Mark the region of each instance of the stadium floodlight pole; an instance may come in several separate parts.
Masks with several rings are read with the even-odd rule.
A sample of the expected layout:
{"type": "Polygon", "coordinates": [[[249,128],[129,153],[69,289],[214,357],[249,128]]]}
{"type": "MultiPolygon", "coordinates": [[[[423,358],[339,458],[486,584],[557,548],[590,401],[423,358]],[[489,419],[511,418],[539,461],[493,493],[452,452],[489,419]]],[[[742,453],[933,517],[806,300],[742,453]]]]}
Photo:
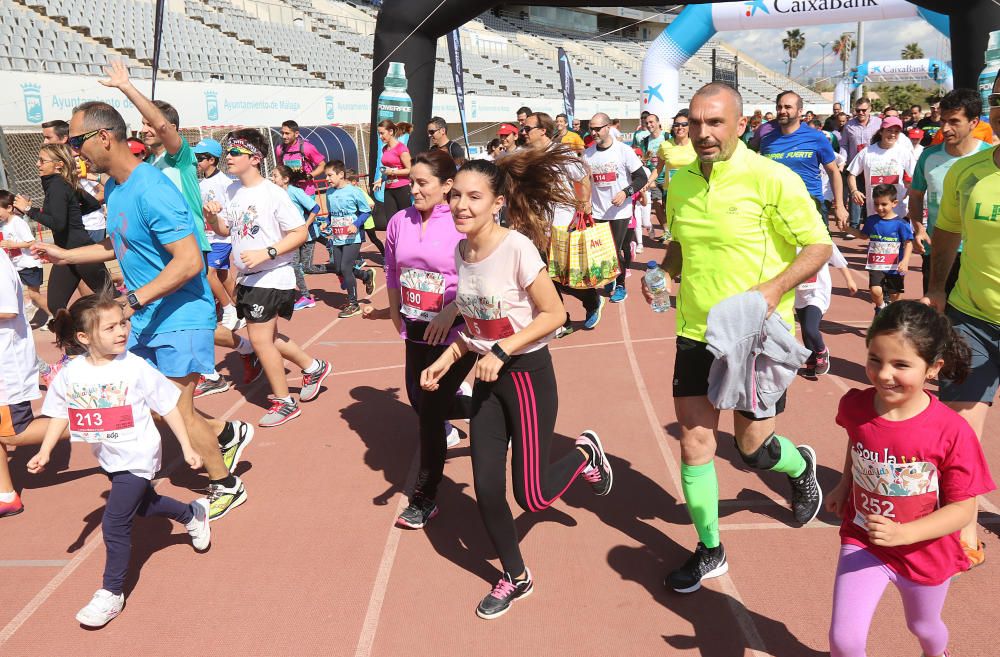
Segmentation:
{"type": "Polygon", "coordinates": [[[816,46],[817,45],[821,46],[822,52],[821,77],[825,77],[825,69],[826,47],[832,42],[816,42],[816,46]]]}
{"type": "MultiPolygon", "coordinates": [[[[860,68],[864,60],[864,41],[863,22],[859,21],[857,24],[857,44],[855,53],[856,55],[856,66],[860,68]]],[[[862,80],[855,93],[855,100],[864,96],[864,80],[862,80]]]]}
{"type": "Polygon", "coordinates": [[[156,95],[156,82],[158,73],[163,31],[163,23],[165,12],[165,4],[166,0],[156,0],[154,23],[154,35],[151,80],[151,86],[150,99],[155,101],[156,95]]]}

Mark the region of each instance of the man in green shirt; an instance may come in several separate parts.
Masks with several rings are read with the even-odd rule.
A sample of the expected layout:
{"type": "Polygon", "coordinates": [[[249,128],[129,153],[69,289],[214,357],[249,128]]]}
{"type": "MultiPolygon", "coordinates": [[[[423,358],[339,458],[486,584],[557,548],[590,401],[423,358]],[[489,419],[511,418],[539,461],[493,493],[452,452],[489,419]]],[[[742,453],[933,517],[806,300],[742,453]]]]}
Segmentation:
{"type": "MultiPolygon", "coordinates": [[[[662,266],[673,277],[683,272],[677,303],[677,347],[673,383],[674,410],[681,427],[682,487],[687,506],[700,540],[696,550],[684,565],[668,574],[664,585],[682,594],[698,590],[702,579],[720,576],[729,570],[719,537],[718,520],[719,493],[714,461],[720,412],[708,399],[708,376],[714,357],[708,349],[706,337],[708,311],[719,302],[752,289],[759,291],[767,303],[768,313],[777,311],[793,327],[794,288],[817,272],[832,254],[831,240],[824,226],[816,220],[816,208],[801,179],[790,168],[751,152],[739,138],[748,123],[742,112],[742,98],[736,90],[720,82],[703,86],[692,99],[689,118],[691,137],[698,159],[677,171],[671,180],[666,209],[668,228],[674,236],[662,266]]],[[[792,505],[797,522],[804,524],[812,520],[819,510],[823,496],[816,480],[815,452],[807,446],[796,447],[789,439],[775,434],[775,418],[757,419],[750,413],[734,412],[735,440],[743,460],[754,469],[778,471],[789,477],[792,488],[792,505]]],[[[784,406],[784,397],[776,406],[779,414],[784,406]]],[[[644,283],[644,296],[652,301],[644,283]]]]}

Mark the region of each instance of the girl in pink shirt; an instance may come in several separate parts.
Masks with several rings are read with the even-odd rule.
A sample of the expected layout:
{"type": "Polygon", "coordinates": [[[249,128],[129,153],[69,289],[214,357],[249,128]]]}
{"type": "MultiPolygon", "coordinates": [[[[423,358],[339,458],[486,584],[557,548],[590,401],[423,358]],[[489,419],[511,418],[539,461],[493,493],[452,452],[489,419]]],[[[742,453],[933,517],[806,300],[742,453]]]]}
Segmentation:
{"type": "Polygon", "coordinates": [[[869,626],[884,589],[891,581],[901,594],[906,621],[928,657],[947,655],[948,631],[940,616],[952,576],[969,569],[969,561],[959,539],[959,530],[976,518],[976,496],[995,489],[978,439],[967,422],[924,389],[925,381],[939,377],[962,381],[970,369],[970,350],[945,317],[915,301],[895,302],[877,316],[867,334],[868,356],[866,371],[873,388],[849,391],[842,399],[836,421],[847,430],[849,441],[843,479],[827,497],[826,508],[842,516],[840,557],[835,582],[830,639],[831,657],[864,657],[869,626]]]}
{"type": "Polygon", "coordinates": [[[382,150],[381,165],[383,170],[381,179],[374,183],[375,191],[384,186],[384,216],[392,216],[397,212],[410,207],[411,203],[410,183],[409,178],[412,159],[407,145],[398,140],[399,130],[398,126],[390,120],[386,119],[378,123],[378,133],[380,138],[385,145],[382,150]]]}
{"type": "Polygon", "coordinates": [[[470,439],[476,496],[480,514],[505,571],[492,591],[479,604],[475,613],[487,620],[503,615],[514,601],[531,593],[533,582],[520,553],[518,536],[506,495],[506,466],[509,443],[512,454],[511,470],[515,499],[524,510],[535,512],[549,507],[582,473],[598,495],[606,495],[612,487],[612,472],[596,432],[587,430],[576,440],[576,448],[555,462],[548,462],[558,403],[556,381],[547,344],[564,321],[565,311],[538,251],[547,247],[550,207],[575,204],[575,198],[561,176],[576,157],[571,152],[524,149],[503,157],[498,164],[479,159],[466,162],[456,176],[449,197],[455,228],[465,236],[454,251],[458,278],[456,304],[467,325],[464,331],[420,377],[424,390],[435,391],[453,367],[472,352],[477,356],[470,422],[470,439]],[[509,229],[500,226],[495,218],[506,203],[509,229]]]}

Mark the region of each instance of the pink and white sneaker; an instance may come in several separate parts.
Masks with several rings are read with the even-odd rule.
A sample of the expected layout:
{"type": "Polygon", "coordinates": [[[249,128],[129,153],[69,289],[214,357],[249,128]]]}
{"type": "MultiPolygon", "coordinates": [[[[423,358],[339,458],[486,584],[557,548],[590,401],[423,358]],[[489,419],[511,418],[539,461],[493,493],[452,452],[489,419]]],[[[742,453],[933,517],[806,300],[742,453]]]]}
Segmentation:
{"type": "Polygon", "coordinates": [[[580,475],[589,482],[595,494],[602,496],[609,494],[613,484],[613,472],[599,437],[595,431],[586,429],[576,441],[577,446],[585,447],[592,455],[587,465],[580,475]]]}

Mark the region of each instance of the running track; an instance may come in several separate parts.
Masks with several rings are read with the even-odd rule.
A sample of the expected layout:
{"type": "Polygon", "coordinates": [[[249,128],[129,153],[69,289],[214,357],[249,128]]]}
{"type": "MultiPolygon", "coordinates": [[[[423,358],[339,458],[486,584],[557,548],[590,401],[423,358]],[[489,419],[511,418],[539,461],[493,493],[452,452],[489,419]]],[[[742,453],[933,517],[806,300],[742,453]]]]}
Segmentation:
{"type": "MultiPolygon", "coordinates": [[[[588,657],[602,654],[809,657],[827,654],[826,634],[838,542],[837,530],[826,512],[805,528],[791,528],[783,476],[759,476],[744,469],[727,433],[720,442],[718,465],[722,502],[721,528],[732,570],[689,597],[668,593],[660,587],[664,571],[680,563],[696,540],[680,495],[678,430],[670,397],[674,315],[653,315],[641,298],[637,273],[627,281],[631,295],[625,304],[607,306],[600,327],[552,343],[561,399],[555,452],[568,449],[581,428],[597,429],[615,466],[615,488],[608,498],[595,498],[585,484],[577,484],[547,512],[519,516],[524,556],[536,579],[535,593],[495,622],[476,619],[473,608],[498,577],[497,563],[479,519],[472,491],[468,442],[452,448],[438,502],[443,511],[423,532],[406,532],[392,527],[414,473],[417,439],[415,418],[402,392],[402,347],[388,322],[382,276],[373,303],[377,320],[341,319],[325,303],[342,303],[342,296],[318,290],[319,306],[299,313],[287,331],[315,355],[332,360],[336,369],[318,400],[305,405],[302,417],[279,429],[259,429],[238,470],[249,491],[248,503],[214,525],[212,549],[195,555],[184,530],[164,519],[137,519],[129,598],[122,616],[100,631],[87,631],[73,617],[99,586],[104,558],[99,526],[107,484],[86,446],[61,444],[47,474],[32,478],[23,468],[34,448],[14,452],[11,467],[27,512],[0,522],[0,654],[6,657],[205,654],[373,657],[507,654],[588,657]]],[[[835,273],[835,300],[824,327],[833,356],[832,375],[794,383],[778,430],[817,449],[821,483],[827,491],[836,483],[846,438],[834,421],[838,400],[848,388],[865,385],[863,331],[872,314],[865,292],[849,299],[835,273]]],[[[1000,493],[983,498],[979,515],[988,556],[986,565],[955,580],[945,611],[955,657],[995,656],[1000,636],[995,596],[1000,554],[1000,493]]],[[[898,599],[890,587],[871,628],[868,654],[879,657],[918,656],[920,649],[905,627],[898,599]]],[[[267,384],[262,380],[246,388],[207,398],[198,407],[216,416],[256,420],[264,411],[267,384]]],[[[179,462],[179,448],[168,438],[159,490],[188,501],[206,481],[179,462]]],[[[986,453],[1000,474],[1000,416],[994,409],[987,422],[986,453]]],[[[844,245],[862,287],[866,286],[857,241],[844,245]]],[[[223,372],[238,367],[234,355],[220,354],[223,372]]],[[[918,294],[919,274],[907,278],[909,297],[918,294]]],[[[332,287],[333,276],[318,276],[312,284],[332,287]]],[[[574,319],[583,315],[578,302],[567,300],[574,319]]],[[[41,344],[40,353],[52,361],[53,347],[41,344]]],[[[661,250],[647,247],[646,257],[660,259],[661,250]]]]}

